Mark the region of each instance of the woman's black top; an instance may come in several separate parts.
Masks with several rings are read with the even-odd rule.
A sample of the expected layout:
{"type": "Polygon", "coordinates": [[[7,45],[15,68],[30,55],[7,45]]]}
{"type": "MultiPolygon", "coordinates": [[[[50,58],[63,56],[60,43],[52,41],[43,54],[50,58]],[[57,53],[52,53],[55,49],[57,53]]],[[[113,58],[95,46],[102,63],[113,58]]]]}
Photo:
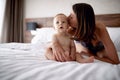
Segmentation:
{"type": "Polygon", "coordinates": [[[104,49],[104,46],[102,42],[101,41],[97,42],[95,46],[91,43],[87,43],[82,41],[77,41],[75,42],[80,43],[90,51],[95,55],[98,54],[96,53],[104,49]]]}

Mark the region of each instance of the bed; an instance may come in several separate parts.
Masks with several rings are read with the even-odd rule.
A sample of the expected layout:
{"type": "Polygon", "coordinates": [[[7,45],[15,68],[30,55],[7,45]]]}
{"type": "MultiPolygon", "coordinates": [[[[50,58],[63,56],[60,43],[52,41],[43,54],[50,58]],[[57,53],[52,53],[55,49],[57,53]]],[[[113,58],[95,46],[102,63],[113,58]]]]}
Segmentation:
{"type": "MultiPolygon", "coordinates": [[[[42,28],[37,29],[37,33],[35,37],[32,39],[31,43],[4,43],[0,44],[0,80],[119,80],[120,78],[120,64],[116,65],[111,64],[97,60],[94,61],[94,63],[83,63],[85,64],[78,63],[74,61],[62,62],[58,62],[50,60],[47,60],[44,55],[47,44],[51,41],[51,37],[54,32],[53,28],[51,28],[52,26],[52,17],[48,17],[50,18],[36,18],[26,19],[25,22],[37,22],[40,28],[41,26],[42,28]],[[49,36],[45,36],[48,35],[49,33],[49,36]]],[[[110,35],[110,36],[114,43],[118,53],[120,60],[120,14],[105,14],[101,15],[96,15],[96,20],[101,21],[107,26],[107,29],[110,35]],[[117,34],[119,36],[114,36],[117,34]]]]}

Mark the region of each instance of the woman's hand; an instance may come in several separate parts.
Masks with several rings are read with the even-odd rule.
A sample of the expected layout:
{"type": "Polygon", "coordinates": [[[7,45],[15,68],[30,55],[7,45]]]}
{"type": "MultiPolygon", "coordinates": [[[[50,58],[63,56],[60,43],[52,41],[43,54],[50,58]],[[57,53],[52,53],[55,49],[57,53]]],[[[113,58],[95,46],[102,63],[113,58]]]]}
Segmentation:
{"type": "Polygon", "coordinates": [[[70,54],[69,56],[70,53],[69,52],[65,52],[61,46],[57,43],[53,43],[52,46],[53,54],[57,62],[58,61],[63,62],[72,60],[70,54]]]}

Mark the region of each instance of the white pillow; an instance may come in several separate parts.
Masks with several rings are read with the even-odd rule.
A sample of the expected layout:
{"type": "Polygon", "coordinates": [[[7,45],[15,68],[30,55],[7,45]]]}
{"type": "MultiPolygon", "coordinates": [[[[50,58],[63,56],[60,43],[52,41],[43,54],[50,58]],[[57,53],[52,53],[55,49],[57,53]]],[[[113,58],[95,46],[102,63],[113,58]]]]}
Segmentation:
{"type": "Polygon", "coordinates": [[[120,27],[107,27],[107,29],[111,39],[113,42],[118,52],[119,51],[120,53],[120,27]]]}
{"type": "Polygon", "coordinates": [[[119,61],[120,59],[120,52],[116,52],[118,53],[119,61]]]}
{"type": "Polygon", "coordinates": [[[33,40],[32,38],[31,43],[41,43],[42,42],[43,43],[50,42],[52,38],[52,36],[55,32],[54,28],[39,28],[38,30],[37,28],[37,32],[35,36],[34,38],[33,36],[33,40]]]}
{"type": "MultiPolygon", "coordinates": [[[[35,36],[32,40],[31,43],[41,43],[42,42],[43,43],[50,42],[52,38],[52,36],[55,32],[54,28],[50,27],[52,28],[41,28],[37,29],[37,32],[35,36]]],[[[117,28],[113,27],[107,27],[108,32],[110,36],[110,37],[112,40],[118,52],[119,51],[120,53],[120,28],[115,27],[117,28]]]]}

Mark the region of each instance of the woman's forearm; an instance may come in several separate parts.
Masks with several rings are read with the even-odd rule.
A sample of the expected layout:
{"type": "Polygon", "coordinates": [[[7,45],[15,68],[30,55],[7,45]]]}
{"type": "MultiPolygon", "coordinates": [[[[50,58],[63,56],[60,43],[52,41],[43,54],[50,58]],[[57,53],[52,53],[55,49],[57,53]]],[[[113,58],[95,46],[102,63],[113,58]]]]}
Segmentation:
{"type": "Polygon", "coordinates": [[[104,57],[102,58],[97,57],[95,56],[96,59],[106,62],[114,64],[118,64],[120,63],[115,63],[115,62],[109,59],[104,57]]]}

